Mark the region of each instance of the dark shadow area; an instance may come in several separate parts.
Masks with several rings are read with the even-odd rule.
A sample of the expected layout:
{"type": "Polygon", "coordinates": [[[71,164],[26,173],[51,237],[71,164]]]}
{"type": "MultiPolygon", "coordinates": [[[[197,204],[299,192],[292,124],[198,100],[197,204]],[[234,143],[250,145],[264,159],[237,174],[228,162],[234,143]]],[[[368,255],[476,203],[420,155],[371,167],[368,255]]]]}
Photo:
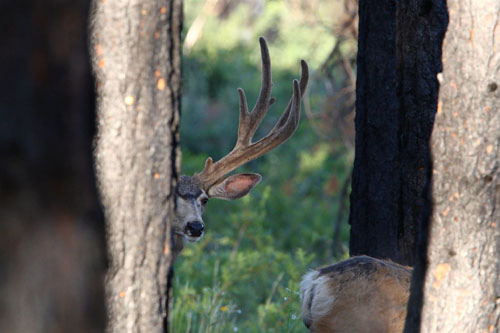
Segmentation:
{"type": "Polygon", "coordinates": [[[0,231],[0,332],[84,332],[103,331],[105,318],[103,280],[105,268],[104,221],[98,200],[92,157],[92,141],[95,130],[94,92],[88,57],[87,30],[89,2],[82,0],[69,1],[38,0],[30,2],[9,2],[1,5],[0,32],[2,43],[0,55],[1,70],[0,91],[0,231]]]}

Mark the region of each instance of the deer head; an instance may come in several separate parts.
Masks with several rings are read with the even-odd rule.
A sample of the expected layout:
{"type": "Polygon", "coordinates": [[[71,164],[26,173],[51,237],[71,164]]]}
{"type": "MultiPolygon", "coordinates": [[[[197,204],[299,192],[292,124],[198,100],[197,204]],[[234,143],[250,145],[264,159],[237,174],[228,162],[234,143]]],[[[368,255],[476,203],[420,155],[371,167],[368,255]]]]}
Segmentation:
{"type": "Polygon", "coordinates": [[[209,198],[215,198],[233,200],[243,197],[261,180],[261,175],[254,173],[245,173],[226,176],[232,171],[242,165],[263,155],[284,142],[294,134],[299,122],[301,98],[306,88],[309,74],[307,63],[302,59],[301,64],[302,70],[300,82],[296,80],[293,81],[293,95],[283,113],[271,131],[264,137],[256,142],[252,142],[253,137],[269,108],[274,103],[275,99],[271,97],[271,66],[268,48],[264,38],[260,38],[262,66],[262,84],[259,96],[253,110],[249,112],[245,94],[243,89],[239,88],[239,121],[237,142],[231,152],[217,162],[213,162],[211,157],[207,158],[204,169],[192,176],[180,176],[177,188],[175,218],[172,226],[174,256],[182,250],[186,241],[193,242],[198,241],[203,236],[205,227],[202,216],[206,204],[209,198]]]}

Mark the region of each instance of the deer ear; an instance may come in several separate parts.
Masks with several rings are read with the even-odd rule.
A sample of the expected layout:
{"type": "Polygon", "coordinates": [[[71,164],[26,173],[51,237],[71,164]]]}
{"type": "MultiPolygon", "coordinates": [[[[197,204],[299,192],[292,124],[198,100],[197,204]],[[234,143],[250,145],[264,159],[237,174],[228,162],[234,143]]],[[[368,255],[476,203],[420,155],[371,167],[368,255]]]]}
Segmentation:
{"type": "Polygon", "coordinates": [[[208,196],[221,199],[232,200],[238,199],[246,195],[255,185],[259,183],[262,177],[258,174],[252,173],[246,173],[233,175],[227,177],[222,181],[212,186],[208,191],[208,196]]]}

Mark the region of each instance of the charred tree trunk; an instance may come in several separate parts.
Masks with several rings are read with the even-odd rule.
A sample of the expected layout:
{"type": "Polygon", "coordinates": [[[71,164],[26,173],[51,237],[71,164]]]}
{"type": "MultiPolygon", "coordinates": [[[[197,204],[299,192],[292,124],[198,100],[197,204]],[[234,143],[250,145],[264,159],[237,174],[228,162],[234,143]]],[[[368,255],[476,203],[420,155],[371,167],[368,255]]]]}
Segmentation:
{"type": "Polygon", "coordinates": [[[415,259],[419,220],[424,208],[430,202],[423,196],[430,166],[429,140],[437,104],[438,84],[435,75],[441,71],[441,46],[446,24],[446,11],[443,1],[414,1],[410,3],[391,0],[380,2],[362,1],[359,5],[359,27],[358,72],[356,92],[356,152],[353,173],[350,220],[351,227],[350,250],[351,255],[367,254],[374,257],[391,259],[401,264],[412,265],[415,259]]]}
{"type": "MultiPolygon", "coordinates": [[[[500,319],[500,308],[498,302],[500,287],[500,91],[500,38],[500,3],[496,0],[474,1],[448,0],[450,25],[444,42],[442,84],[435,127],[432,137],[433,173],[433,195],[434,203],[428,238],[428,268],[425,275],[415,276],[413,283],[424,290],[421,326],[421,332],[497,332],[500,319]]],[[[406,332],[419,332],[419,325],[413,325],[406,332]]],[[[419,310],[414,305],[410,303],[410,311],[419,310]]]]}
{"type": "Polygon", "coordinates": [[[0,73],[0,296],[0,332],[101,332],[105,321],[103,280],[105,269],[104,230],[94,179],[92,155],[92,139],[94,128],[94,96],[86,42],[88,5],[86,0],[61,1],[57,0],[36,0],[28,2],[4,1],[0,4],[0,73]]]}
{"type": "Polygon", "coordinates": [[[350,239],[350,255],[365,254],[380,258],[399,258],[397,229],[398,231],[399,212],[398,208],[400,183],[399,175],[398,114],[399,102],[397,94],[396,45],[396,0],[380,1],[359,1],[359,27],[357,69],[355,127],[356,131],[355,146],[355,158],[352,179],[352,187],[349,222],[351,226],[350,239]]]}
{"type": "Polygon", "coordinates": [[[176,178],[180,160],[178,140],[181,76],[181,48],[182,0],[167,1],[155,0],[138,1],[95,0],[91,25],[92,35],[93,66],[96,74],[98,97],[98,117],[99,121],[96,152],[98,175],[107,223],[107,237],[110,260],[110,267],[106,280],[106,292],[108,315],[108,331],[119,332],[158,332],[167,330],[168,293],[167,286],[167,277],[172,261],[170,246],[170,221],[173,211],[176,178]]]}

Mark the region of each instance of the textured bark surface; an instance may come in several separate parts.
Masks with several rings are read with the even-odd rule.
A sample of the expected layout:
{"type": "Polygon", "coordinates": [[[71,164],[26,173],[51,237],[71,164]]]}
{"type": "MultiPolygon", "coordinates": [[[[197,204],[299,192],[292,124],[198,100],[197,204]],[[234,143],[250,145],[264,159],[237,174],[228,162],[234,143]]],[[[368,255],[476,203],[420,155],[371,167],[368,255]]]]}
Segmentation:
{"type": "Polygon", "coordinates": [[[432,138],[433,172],[433,192],[434,204],[429,234],[428,267],[425,282],[421,332],[498,332],[500,321],[500,212],[500,5],[499,0],[468,1],[460,0],[448,0],[450,22],[443,48],[443,69],[439,106],[432,138]]]}
{"type": "Polygon", "coordinates": [[[98,132],[96,154],[99,183],[106,215],[110,266],[106,279],[106,293],[108,313],[108,331],[119,332],[158,332],[166,330],[168,305],[167,277],[172,258],[170,248],[170,218],[173,211],[175,181],[179,167],[178,127],[179,121],[181,77],[180,72],[181,50],[182,0],[167,1],[153,0],[139,1],[95,0],[91,25],[92,39],[93,65],[96,75],[98,91],[98,132]]]}
{"type": "Polygon", "coordinates": [[[355,128],[356,132],[355,157],[352,180],[352,186],[349,222],[351,226],[350,239],[350,255],[366,254],[373,257],[396,259],[398,252],[398,192],[400,187],[398,151],[398,115],[399,101],[397,96],[396,43],[396,4],[394,0],[386,0],[381,2],[363,1],[359,2],[359,30],[357,70],[355,128]]]}
{"type": "Polygon", "coordinates": [[[88,4],[87,0],[33,0],[29,1],[3,1],[0,4],[0,140],[0,332],[102,332],[105,320],[103,280],[105,269],[104,231],[93,173],[92,140],[94,125],[94,96],[86,43],[88,4]]]}
{"type": "Polygon", "coordinates": [[[350,221],[351,226],[350,255],[366,254],[378,258],[389,258],[401,264],[410,265],[414,264],[419,220],[423,209],[429,202],[423,195],[430,166],[429,140],[437,104],[438,84],[435,76],[441,69],[441,46],[446,24],[446,11],[443,1],[420,1],[400,2],[387,0],[382,2],[361,1],[359,5],[359,35],[356,113],[356,153],[353,174],[350,221]]]}

